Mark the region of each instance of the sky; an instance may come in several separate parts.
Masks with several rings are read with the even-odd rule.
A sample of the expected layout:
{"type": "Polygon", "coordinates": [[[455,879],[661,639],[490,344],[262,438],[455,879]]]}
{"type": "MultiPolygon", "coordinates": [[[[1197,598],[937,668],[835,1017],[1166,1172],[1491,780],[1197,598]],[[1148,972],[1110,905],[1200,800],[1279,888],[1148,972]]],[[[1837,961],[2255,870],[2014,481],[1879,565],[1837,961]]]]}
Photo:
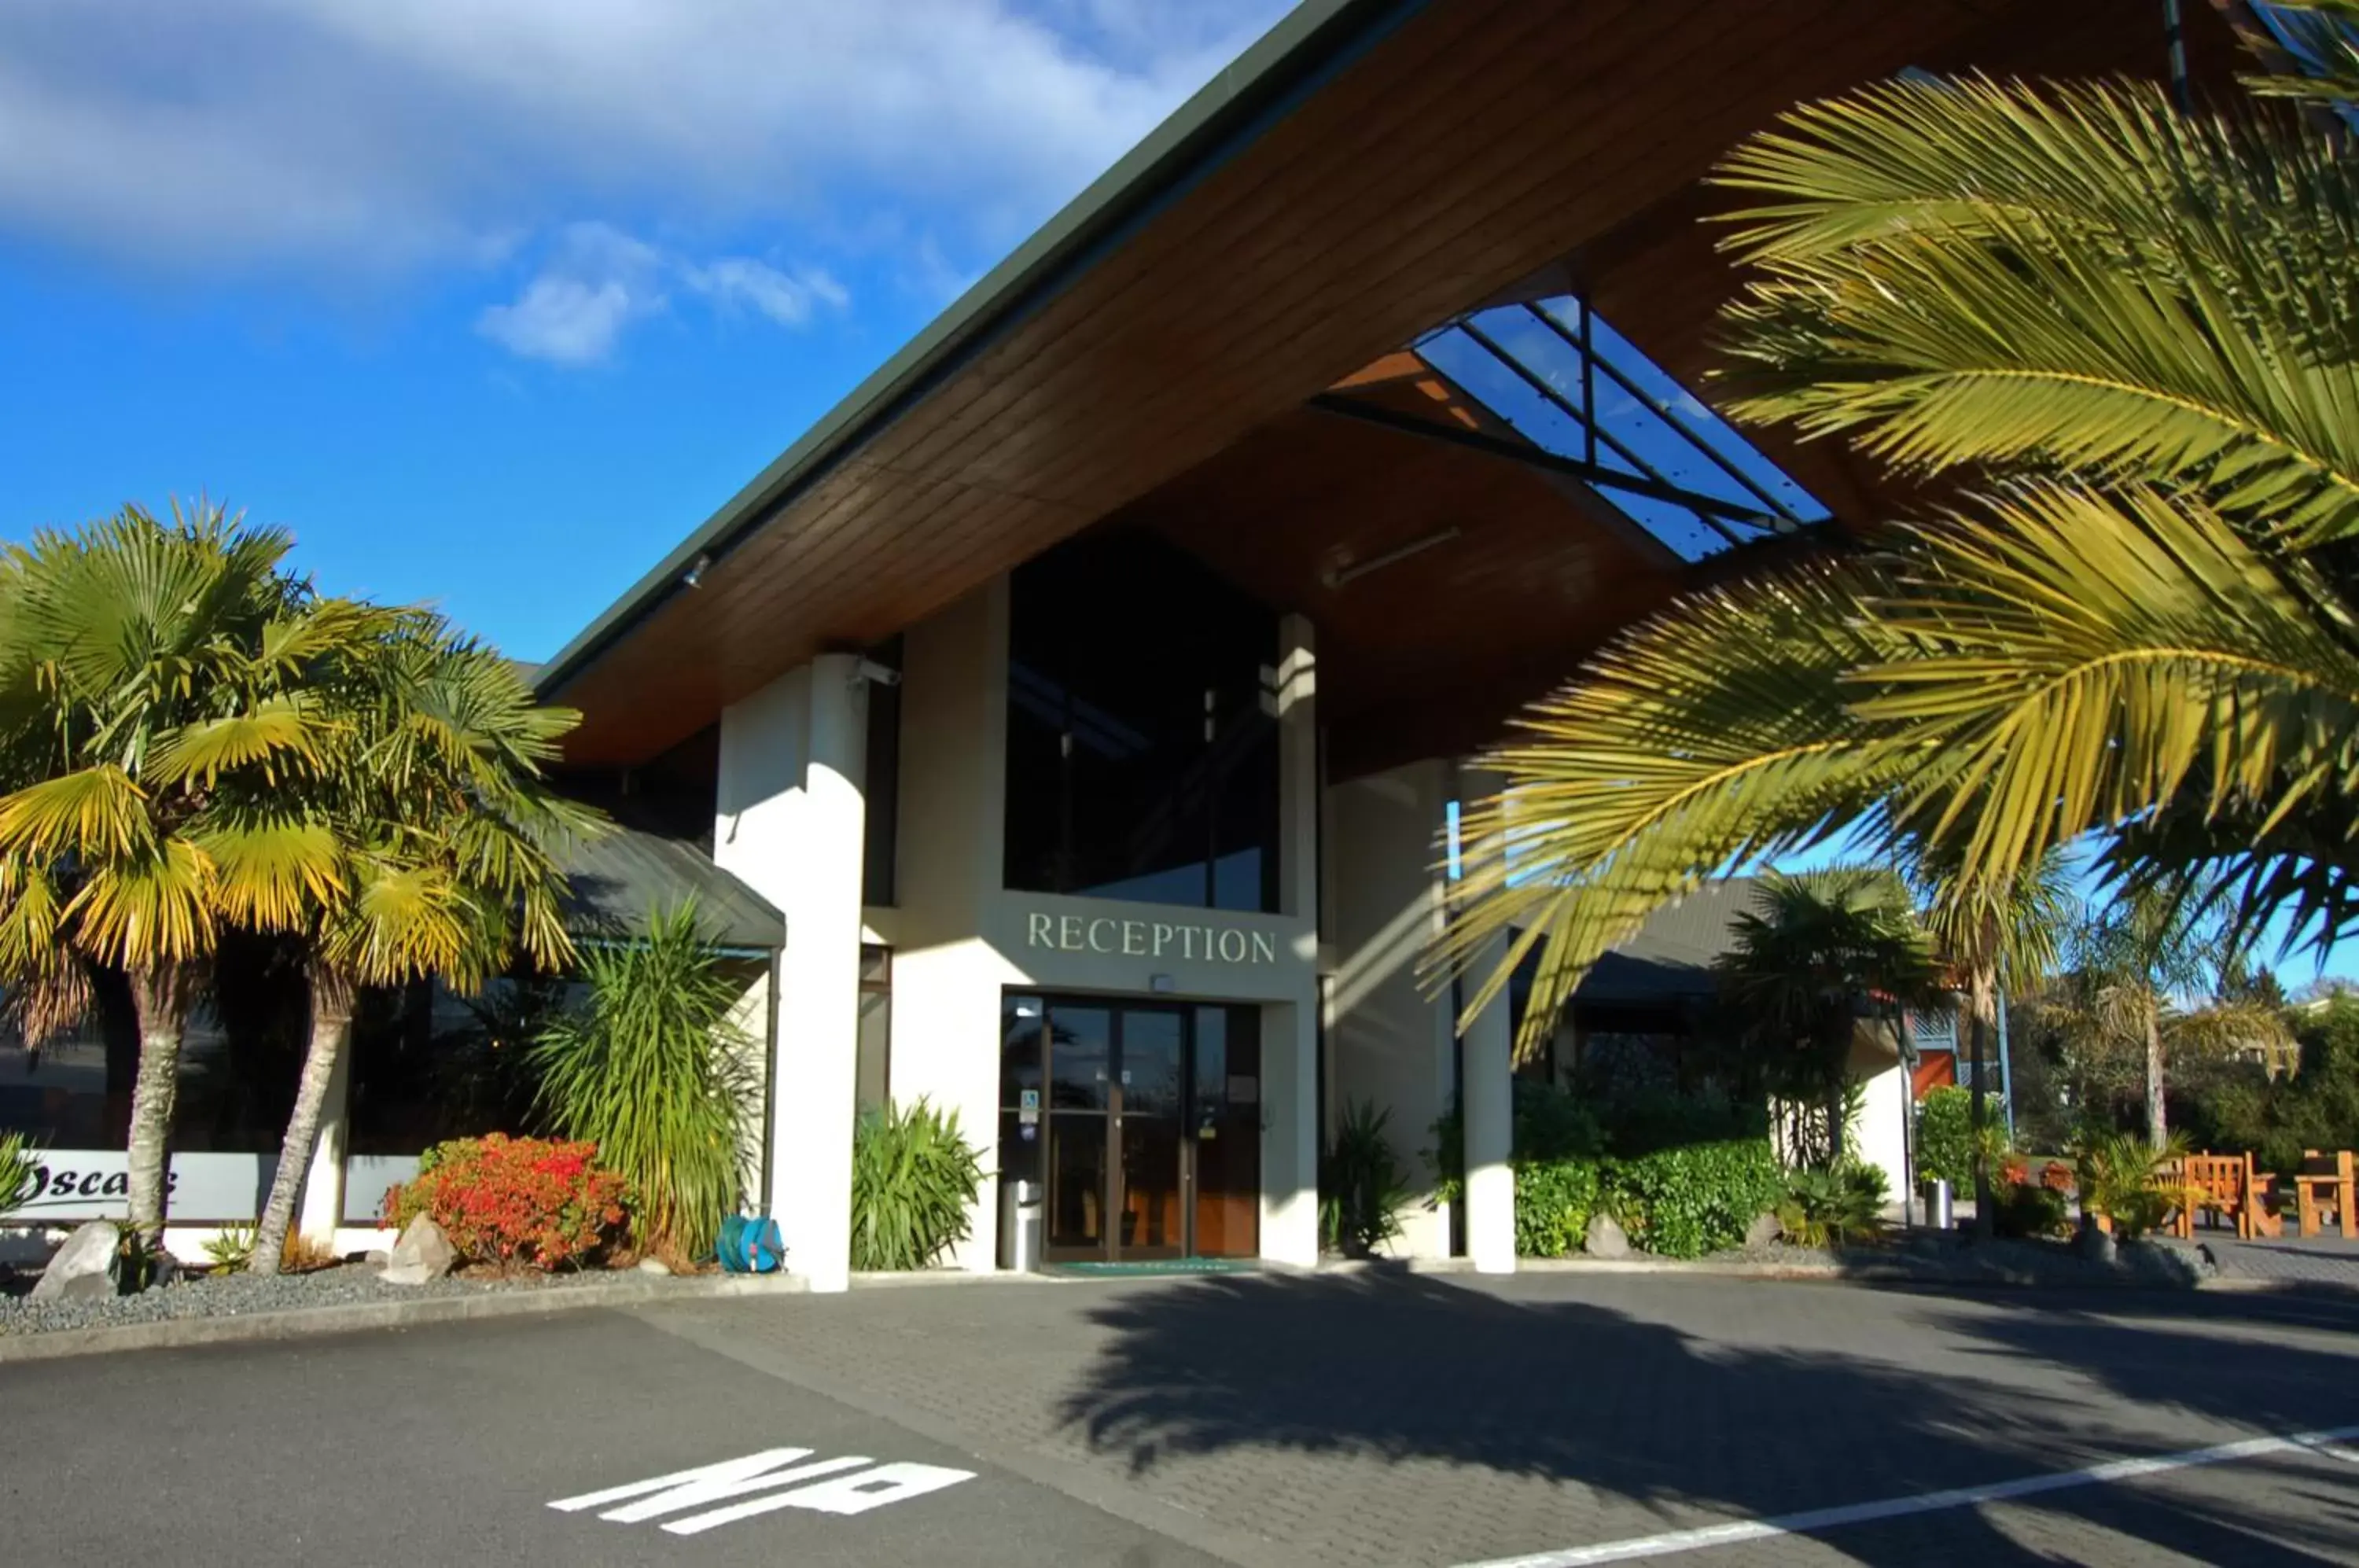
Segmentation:
{"type": "MultiPolygon", "coordinates": [[[[517,659],[548,659],[853,387],[1284,13],[1287,0],[4,0],[0,27],[0,539],[74,525],[136,503],[209,498],[296,535],[296,562],[325,591],[434,604],[517,659]]],[[[2330,970],[2359,974],[2359,953],[2337,953],[2330,970]]]]}
{"type": "Polygon", "coordinates": [[[431,603],[518,659],[547,659],[906,340],[1283,14],[1284,0],[907,0],[886,6],[785,0],[5,0],[0,20],[0,539],[201,495],[295,533],[298,564],[326,591],[431,603]]]}

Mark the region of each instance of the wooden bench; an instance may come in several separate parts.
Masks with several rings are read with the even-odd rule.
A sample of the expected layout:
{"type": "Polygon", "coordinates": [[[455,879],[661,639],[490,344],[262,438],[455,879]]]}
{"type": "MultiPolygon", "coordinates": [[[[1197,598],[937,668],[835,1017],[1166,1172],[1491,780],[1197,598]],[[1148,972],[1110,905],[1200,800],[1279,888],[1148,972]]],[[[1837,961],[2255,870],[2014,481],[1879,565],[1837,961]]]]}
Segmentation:
{"type": "Polygon", "coordinates": [[[2275,1228],[2260,1200],[2265,1181],[2254,1172],[2250,1152],[2234,1155],[2191,1153],[2166,1167],[2160,1176],[2165,1186],[2178,1193],[2179,1200],[2172,1228],[2180,1239],[2191,1239],[2197,1214],[2209,1211],[2234,1226],[2238,1237],[2249,1239],[2257,1229],[2266,1233],[2275,1228]]]}
{"type": "Polygon", "coordinates": [[[2354,1156],[2352,1150],[2330,1151],[2305,1150],[2304,1169],[2291,1178],[2296,1189],[2300,1235],[2306,1237],[2321,1234],[2325,1213],[2332,1211],[2338,1224],[2340,1235],[2346,1239],[2359,1239],[2359,1214],[2354,1214],[2354,1156]]]}

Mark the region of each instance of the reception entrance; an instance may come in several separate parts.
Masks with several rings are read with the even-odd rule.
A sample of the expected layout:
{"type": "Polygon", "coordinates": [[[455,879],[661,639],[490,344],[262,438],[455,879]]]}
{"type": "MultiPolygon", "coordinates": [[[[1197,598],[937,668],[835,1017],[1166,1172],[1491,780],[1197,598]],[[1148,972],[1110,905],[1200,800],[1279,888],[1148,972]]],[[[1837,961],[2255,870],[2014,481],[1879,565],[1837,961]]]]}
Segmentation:
{"type": "Polygon", "coordinates": [[[1198,1257],[1250,1257],[1257,1251],[1260,1149],[1259,1015],[1257,1007],[1011,994],[1004,1008],[999,1171],[1003,1181],[1027,1179],[1040,1184],[1044,1213],[1043,1258],[1051,1262],[1147,1260],[1198,1257]]]}

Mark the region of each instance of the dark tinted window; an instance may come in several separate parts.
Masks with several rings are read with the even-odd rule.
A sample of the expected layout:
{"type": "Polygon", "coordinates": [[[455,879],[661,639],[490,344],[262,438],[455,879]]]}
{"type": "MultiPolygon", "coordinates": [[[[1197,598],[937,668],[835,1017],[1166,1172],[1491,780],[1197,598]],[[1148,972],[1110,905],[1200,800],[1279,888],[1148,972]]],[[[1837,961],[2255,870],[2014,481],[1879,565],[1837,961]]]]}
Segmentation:
{"type": "Polygon", "coordinates": [[[1270,687],[1277,651],[1276,616],[1173,548],[1145,535],[1114,533],[1071,543],[1018,569],[1012,581],[1006,883],[1018,889],[1247,910],[1276,908],[1278,760],[1270,687]]]}

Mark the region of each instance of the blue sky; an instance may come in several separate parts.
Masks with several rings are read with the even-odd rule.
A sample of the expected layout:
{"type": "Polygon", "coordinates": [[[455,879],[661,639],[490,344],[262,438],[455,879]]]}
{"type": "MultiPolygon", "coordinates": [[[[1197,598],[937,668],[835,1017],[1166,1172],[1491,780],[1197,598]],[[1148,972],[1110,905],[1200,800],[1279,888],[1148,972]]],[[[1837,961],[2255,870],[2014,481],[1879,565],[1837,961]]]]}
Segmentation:
{"type": "Polygon", "coordinates": [[[298,534],[299,561],[329,590],[432,602],[518,658],[546,658],[952,298],[1277,17],[1282,0],[897,0],[891,7],[776,0],[6,0],[0,25],[0,538],[202,492],[298,534]]]}
{"type": "Polygon", "coordinates": [[[1283,13],[1286,0],[908,0],[886,6],[797,0],[4,0],[0,22],[0,539],[201,492],[298,535],[298,562],[329,590],[433,604],[518,658],[545,659],[956,295],[1283,13]]]}

